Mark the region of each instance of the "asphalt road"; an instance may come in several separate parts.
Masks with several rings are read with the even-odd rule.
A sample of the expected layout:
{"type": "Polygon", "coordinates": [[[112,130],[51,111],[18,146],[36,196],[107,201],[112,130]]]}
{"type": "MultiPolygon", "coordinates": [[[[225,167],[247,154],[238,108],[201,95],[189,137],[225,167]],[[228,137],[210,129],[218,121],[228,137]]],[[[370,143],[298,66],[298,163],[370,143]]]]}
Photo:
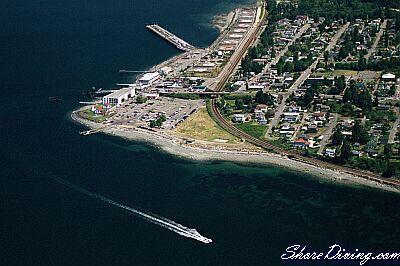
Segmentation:
{"type": "Polygon", "coordinates": [[[325,129],[324,133],[322,134],[323,138],[320,143],[320,147],[318,151],[318,154],[323,154],[324,149],[327,144],[328,144],[329,140],[333,133],[333,131],[337,124],[338,120],[340,116],[337,114],[335,113],[331,115],[333,116],[330,120],[328,124],[325,129]]]}
{"type": "Polygon", "coordinates": [[[280,51],[273,61],[267,63],[261,72],[255,76],[251,78],[250,82],[255,82],[271,68],[271,66],[276,65],[284,54],[288,51],[289,47],[294,44],[295,41],[299,38],[309,29],[311,25],[309,24],[305,24],[297,33],[293,39],[286,45],[284,49],[280,51]]]}
{"type": "Polygon", "coordinates": [[[380,30],[377,34],[374,42],[372,46],[368,51],[367,55],[365,55],[365,59],[367,59],[367,61],[374,52],[375,52],[376,48],[377,47],[382,36],[384,31],[385,28],[386,30],[387,24],[387,20],[383,20],[385,21],[381,24],[380,30]]]}
{"type": "Polygon", "coordinates": [[[399,130],[398,128],[400,124],[400,112],[399,107],[395,107],[396,114],[397,118],[389,134],[388,141],[389,144],[393,144],[395,141],[395,137],[397,133],[399,130]]]}
{"type": "Polygon", "coordinates": [[[320,59],[323,55],[325,51],[329,51],[333,49],[339,39],[349,26],[351,23],[347,23],[343,26],[342,26],[331,40],[323,52],[319,56],[300,76],[292,85],[288,90],[288,93],[284,95],[282,100],[279,106],[277,107],[274,118],[270,122],[268,129],[266,133],[266,137],[270,136],[272,130],[279,122],[281,116],[285,108],[286,99],[302,85],[306,79],[310,76],[312,72],[316,67],[320,59]]]}

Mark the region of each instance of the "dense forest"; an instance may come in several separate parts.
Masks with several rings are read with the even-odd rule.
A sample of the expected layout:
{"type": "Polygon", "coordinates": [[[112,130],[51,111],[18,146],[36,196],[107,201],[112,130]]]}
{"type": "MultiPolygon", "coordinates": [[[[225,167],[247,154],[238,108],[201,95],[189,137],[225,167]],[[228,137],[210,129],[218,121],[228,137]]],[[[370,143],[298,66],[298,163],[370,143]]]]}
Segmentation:
{"type": "MultiPolygon", "coordinates": [[[[298,5],[298,8],[290,8],[287,13],[285,9],[275,13],[284,15],[293,18],[298,15],[307,15],[314,18],[323,17],[330,19],[343,19],[349,21],[359,18],[364,19],[371,19],[385,17],[394,17],[398,12],[392,9],[400,8],[400,1],[396,0],[303,0],[297,1],[298,5]]],[[[270,8],[286,9],[288,7],[277,6],[275,0],[269,0],[270,8]]]]}

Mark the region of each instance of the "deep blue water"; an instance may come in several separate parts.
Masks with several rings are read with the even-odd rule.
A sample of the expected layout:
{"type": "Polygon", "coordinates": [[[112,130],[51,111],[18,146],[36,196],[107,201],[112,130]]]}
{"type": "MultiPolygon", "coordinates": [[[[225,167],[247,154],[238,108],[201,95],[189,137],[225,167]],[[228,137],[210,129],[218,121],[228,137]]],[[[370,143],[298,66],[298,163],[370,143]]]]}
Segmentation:
{"type": "Polygon", "coordinates": [[[330,244],[341,243],[347,248],[381,251],[400,250],[399,196],[375,190],[346,187],[323,183],[313,178],[274,167],[240,165],[224,162],[202,163],[179,159],[164,153],[151,146],[102,135],[82,137],[77,133],[83,128],[70,121],[69,112],[78,106],[82,90],[92,87],[109,87],[119,80],[118,70],[122,68],[142,70],[178,53],[176,49],[147,31],[144,26],[148,23],[158,22],[197,46],[206,46],[216,38],[218,32],[210,26],[211,16],[248,1],[201,0],[197,1],[111,0],[93,1],[6,0],[0,2],[0,88],[2,95],[0,123],[0,260],[3,265],[288,265],[279,260],[286,246],[299,243],[324,251],[330,244]],[[140,219],[127,212],[72,190],[54,181],[53,177],[61,178],[130,206],[153,212],[194,228],[215,241],[210,246],[178,235],[140,219]],[[59,103],[48,103],[47,96],[62,95],[65,100],[59,103]]]}

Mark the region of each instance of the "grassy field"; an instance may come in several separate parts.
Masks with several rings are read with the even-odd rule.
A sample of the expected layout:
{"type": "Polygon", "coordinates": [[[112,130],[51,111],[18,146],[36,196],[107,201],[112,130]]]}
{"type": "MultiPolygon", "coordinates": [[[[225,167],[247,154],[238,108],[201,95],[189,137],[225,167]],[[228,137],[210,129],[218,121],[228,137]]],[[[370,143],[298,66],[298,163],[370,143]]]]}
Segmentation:
{"type": "Polygon", "coordinates": [[[290,143],[285,142],[282,138],[278,138],[274,137],[275,138],[268,139],[268,143],[269,143],[275,146],[283,148],[287,150],[289,150],[293,147],[292,146],[290,143]]]}
{"type": "Polygon", "coordinates": [[[356,78],[361,77],[358,75],[361,75],[362,78],[367,80],[371,80],[377,77],[378,76],[380,76],[380,72],[372,71],[361,71],[361,72],[350,70],[343,70],[339,69],[337,70],[325,72],[317,72],[314,74],[319,75],[320,75],[324,77],[335,76],[342,76],[342,75],[346,76],[350,76],[354,78],[356,78]]]}
{"type": "Polygon", "coordinates": [[[102,115],[98,115],[94,114],[94,112],[89,109],[80,112],[80,116],[88,120],[98,123],[104,122],[107,118],[106,117],[102,115]]]}
{"type": "Polygon", "coordinates": [[[250,122],[246,122],[248,123],[239,124],[235,124],[236,127],[253,136],[259,139],[263,139],[265,135],[266,129],[267,131],[267,126],[265,125],[259,125],[256,123],[250,122]]]}
{"type": "Polygon", "coordinates": [[[206,108],[201,108],[199,111],[192,115],[175,129],[175,134],[179,136],[193,139],[209,141],[221,141],[227,143],[240,143],[240,139],[239,139],[225,131],[218,125],[215,122],[209,115],[206,108]]]}
{"type": "Polygon", "coordinates": [[[317,72],[314,74],[319,75],[326,77],[331,76],[342,76],[340,75],[349,76],[356,76],[358,75],[358,71],[348,70],[334,70],[336,71],[321,72],[317,72]]]}

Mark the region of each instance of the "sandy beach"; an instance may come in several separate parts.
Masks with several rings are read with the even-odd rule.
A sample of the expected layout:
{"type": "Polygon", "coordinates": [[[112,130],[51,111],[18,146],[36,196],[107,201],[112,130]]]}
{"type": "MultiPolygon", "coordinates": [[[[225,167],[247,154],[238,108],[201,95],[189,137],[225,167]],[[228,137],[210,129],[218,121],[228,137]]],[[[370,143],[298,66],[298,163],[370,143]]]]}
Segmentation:
{"type": "Polygon", "coordinates": [[[143,129],[135,129],[124,126],[120,126],[104,127],[104,125],[92,122],[81,118],[77,114],[79,110],[76,110],[71,113],[71,118],[78,123],[106,134],[123,138],[128,140],[145,142],[155,146],[166,152],[176,156],[188,159],[202,161],[215,161],[215,160],[236,162],[238,163],[259,164],[279,166],[294,171],[300,171],[311,175],[324,181],[353,186],[361,186],[380,189],[392,192],[400,192],[400,190],[390,186],[350,174],[328,169],[318,167],[293,160],[281,155],[262,151],[247,151],[231,149],[226,149],[218,148],[218,145],[212,145],[205,146],[194,144],[187,144],[181,139],[169,135],[147,131],[143,129]]]}

